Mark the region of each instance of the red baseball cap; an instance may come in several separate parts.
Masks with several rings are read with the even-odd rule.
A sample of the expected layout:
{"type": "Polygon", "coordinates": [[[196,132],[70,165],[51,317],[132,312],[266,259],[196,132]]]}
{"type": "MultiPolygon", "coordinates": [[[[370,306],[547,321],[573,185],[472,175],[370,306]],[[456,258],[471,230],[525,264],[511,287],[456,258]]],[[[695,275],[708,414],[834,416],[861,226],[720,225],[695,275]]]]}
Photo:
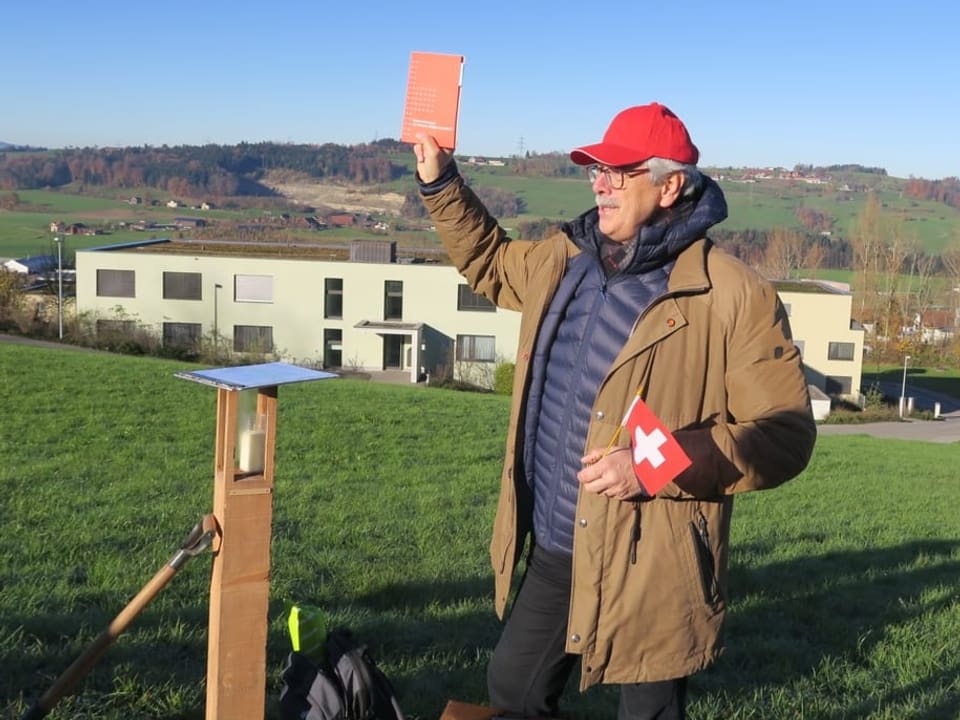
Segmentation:
{"type": "Polygon", "coordinates": [[[666,107],[658,103],[652,103],[647,105],[635,106],[622,111],[614,117],[600,143],[583,146],[570,152],[570,159],[578,165],[599,164],[615,167],[638,164],[652,157],[660,157],[686,164],[696,164],[700,153],[691,140],[686,128],[680,119],[666,107]]]}

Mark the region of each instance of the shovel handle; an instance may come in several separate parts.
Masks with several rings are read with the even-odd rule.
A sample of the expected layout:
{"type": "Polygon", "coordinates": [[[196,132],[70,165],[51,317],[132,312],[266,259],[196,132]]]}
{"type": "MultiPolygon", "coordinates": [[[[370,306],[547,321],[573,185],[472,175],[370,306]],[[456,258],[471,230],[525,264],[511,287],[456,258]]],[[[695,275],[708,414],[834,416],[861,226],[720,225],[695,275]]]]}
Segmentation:
{"type": "Polygon", "coordinates": [[[72,692],[77,683],[84,677],[119,636],[170,581],[187,560],[209,547],[216,532],[216,522],[213,515],[206,515],[193,529],[182,546],[172,557],[118,614],[109,625],[57,679],[54,683],[25,713],[20,720],[39,720],[47,715],[60,698],[72,692]]]}

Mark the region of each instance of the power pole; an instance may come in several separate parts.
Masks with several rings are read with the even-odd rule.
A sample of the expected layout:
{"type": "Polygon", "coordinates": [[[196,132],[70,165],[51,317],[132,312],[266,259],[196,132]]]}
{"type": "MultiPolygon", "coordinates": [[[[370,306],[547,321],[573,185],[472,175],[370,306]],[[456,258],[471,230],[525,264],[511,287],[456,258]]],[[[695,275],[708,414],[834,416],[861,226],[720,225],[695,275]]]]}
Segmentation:
{"type": "Polygon", "coordinates": [[[58,315],[59,339],[63,340],[63,307],[62,256],[62,248],[63,240],[59,235],[54,238],[57,245],[57,256],[58,264],[57,268],[58,288],[58,315]]]}

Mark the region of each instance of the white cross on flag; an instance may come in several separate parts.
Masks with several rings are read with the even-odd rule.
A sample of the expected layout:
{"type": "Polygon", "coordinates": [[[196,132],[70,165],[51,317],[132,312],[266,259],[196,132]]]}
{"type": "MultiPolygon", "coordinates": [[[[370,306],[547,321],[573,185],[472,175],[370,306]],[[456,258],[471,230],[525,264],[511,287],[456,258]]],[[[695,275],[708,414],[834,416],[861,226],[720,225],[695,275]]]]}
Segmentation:
{"type": "Polygon", "coordinates": [[[634,470],[638,479],[648,494],[654,495],[692,464],[691,460],[664,425],[642,400],[638,392],[625,415],[622,424],[630,433],[634,470]]]}

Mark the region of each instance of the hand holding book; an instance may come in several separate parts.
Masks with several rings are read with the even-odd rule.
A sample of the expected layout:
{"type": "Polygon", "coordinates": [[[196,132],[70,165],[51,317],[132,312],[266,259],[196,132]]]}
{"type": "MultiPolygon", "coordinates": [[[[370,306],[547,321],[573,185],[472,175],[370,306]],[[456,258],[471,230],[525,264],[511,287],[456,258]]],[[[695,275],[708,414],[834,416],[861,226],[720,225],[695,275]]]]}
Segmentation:
{"type": "Polygon", "coordinates": [[[413,147],[416,163],[417,174],[421,182],[428,184],[437,180],[453,159],[452,152],[443,150],[437,143],[434,137],[424,133],[420,133],[416,137],[413,147]]]}

